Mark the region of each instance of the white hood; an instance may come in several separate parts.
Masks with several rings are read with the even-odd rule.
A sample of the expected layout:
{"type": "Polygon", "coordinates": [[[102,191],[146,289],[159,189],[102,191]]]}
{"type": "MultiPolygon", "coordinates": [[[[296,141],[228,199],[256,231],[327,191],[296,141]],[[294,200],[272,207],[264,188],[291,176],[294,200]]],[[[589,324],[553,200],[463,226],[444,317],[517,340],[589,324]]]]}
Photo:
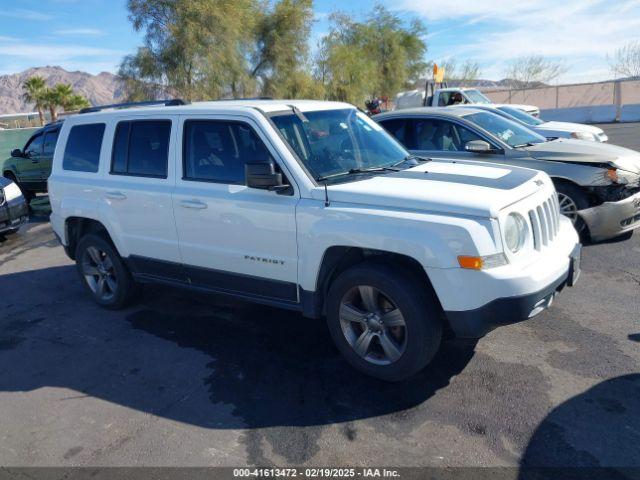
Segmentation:
{"type": "Polygon", "coordinates": [[[539,108],[535,106],[523,104],[494,104],[494,106],[503,106],[501,105],[507,106],[524,111],[530,114],[534,113],[539,114],[539,108]]]}
{"type": "MultiPolygon", "coordinates": [[[[551,188],[551,181],[545,173],[533,170],[511,166],[459,161],[434,160],[403,171],[376,175],[365,179],[328,186],[329,200],[333,202],[360,204],[396,208],[404,210],[417,210],[488,218],[497,216],[500,210],[544,188],[551,188]]],[[[313,195],[319,199],[324,198],[324,191],[320,187],[313,195]]]]}
{"type": "Polygon", "coordinates": [[[583,124],[555,121],[548,121],[534,127],[538,130],[542,130],[552,132],[565,132],[569,133],[574,132],[588,132],[597,135],[604,133],[602,129],[594,126],[583,124]]]}

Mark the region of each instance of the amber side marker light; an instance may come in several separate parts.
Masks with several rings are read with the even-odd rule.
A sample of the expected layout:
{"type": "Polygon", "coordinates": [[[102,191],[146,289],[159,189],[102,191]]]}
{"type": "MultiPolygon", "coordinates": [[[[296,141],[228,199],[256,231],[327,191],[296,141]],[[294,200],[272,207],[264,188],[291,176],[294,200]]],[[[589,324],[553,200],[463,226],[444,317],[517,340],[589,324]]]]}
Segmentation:
{"type": "Polygon", "coordinates": [[[619,180],[617,169],[613,168],[609,168],[605,173],[605,177],[610,180],[614,182],[618,182],[618,178],[619,180]]]}
{"type": "Polygon", "coordinates": [[[460,267],[467,269],[481,270],[483,265],[483,260],[481,257],[471,256],[457,256],[460,267]]]}

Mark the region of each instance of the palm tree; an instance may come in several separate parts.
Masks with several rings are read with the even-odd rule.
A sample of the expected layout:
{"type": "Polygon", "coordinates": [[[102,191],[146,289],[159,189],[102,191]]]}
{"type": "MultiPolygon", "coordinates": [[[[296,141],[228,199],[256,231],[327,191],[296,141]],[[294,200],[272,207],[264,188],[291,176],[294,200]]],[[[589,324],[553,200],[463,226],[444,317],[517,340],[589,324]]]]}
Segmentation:
{"type": "Polygon", "coordinates": [[[44,78],[37,76],[33,76],[26,80],[23,85],[23,99],[30,103],[34,103],[36,109],[38,113],[41,125],[44,125],[44,111],[46,107],[46,95],[48,90],[44,78]]]}
{"type": "Polygon", "coordinates": [[[81,108],[91,106],[87,99],[80,95],[74,93],[72,86],[68,84],[59,83],[46,91],[44,104],[49,109],[51,117],[51,121],[56,121],[58,117],[57,110],[58,107],[62,107],[66,111],[73,111],[81,108]]]}
{"type": "Polygon", "coordinates": [[[91,105],[87,99],[81,95],[77,94],[72,94],[66,101],[62,106],[65,112],[79,110],[83,108],[88,107],[91,105]]]}

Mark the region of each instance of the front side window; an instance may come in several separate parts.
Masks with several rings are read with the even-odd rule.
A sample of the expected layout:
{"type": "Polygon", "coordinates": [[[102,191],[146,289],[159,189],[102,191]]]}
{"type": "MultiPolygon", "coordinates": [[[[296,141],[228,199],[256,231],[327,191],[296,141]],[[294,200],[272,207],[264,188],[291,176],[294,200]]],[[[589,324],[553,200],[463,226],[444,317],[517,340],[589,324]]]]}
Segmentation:
{"type": "Polygon", "coordinates": [[[54,152],[59,132],[60,131],[57,130],[48,132],[44,135],[43,154],[47,156],[51,156],[54,152]]]}
{"type": "Polygon", "coordinates": [[[69,133],[63,158],[63,169],[69,171],[90,172],[94,173],[98,171],[100,154],[105,127],[104,123],[93,124],[77,125],[72,127],[69,133]]]}
{"type": "Polygon", "coordinates": [[[43,135],[40,134],[32,138],[25,148],[24,153],[26,158],[31,158],[36,157],[40,155],[42,151],[43,141],[43,135]]]}
{"type": "Polygon", "coordinates": [[[127,121],[119,122],[117,126],[113,145],[111,174],[116,174],[167,178],[169,142],[171,129],[171,120],[148,120],[144,121],[127,121]]]}
{"type": "Polygon", "coordinates": [[[314,179],[323,180],[327,177],[352,173],[360,173],[364,169],[391,167],[407,158],[408,152],[379,125],[358,110],[351,109],[326,110],[298,113],[291,111],[275,113],[269,116],[282,136],[296,154],[314,179]]]}
{"type": "Polygon", "coordinates": [[[491,100],[484,95],[480,91],[473,89],[469,90],[465,90],[464,93],[471,103],[484,104],[492,104],[491,100]]]}
{"type": "Polygon", "coordinates": [[[467,115],[464,118],[480,127],[510,146],[516,148],[534,144],[541,143],[547,141],[544,137],[515,122],[490,112],[479,112],[467,115]]]}
{"type": "Polygon", "coordinates": [[[230,184],[245,184],[245,163],[250,162],[264,162],[273,161],[271,154],[261,139],[248,124],[240,122],[217,120],[187,120],[184,125],[183,148],[183,176],[185,180],[205,181],[230,184]]]}

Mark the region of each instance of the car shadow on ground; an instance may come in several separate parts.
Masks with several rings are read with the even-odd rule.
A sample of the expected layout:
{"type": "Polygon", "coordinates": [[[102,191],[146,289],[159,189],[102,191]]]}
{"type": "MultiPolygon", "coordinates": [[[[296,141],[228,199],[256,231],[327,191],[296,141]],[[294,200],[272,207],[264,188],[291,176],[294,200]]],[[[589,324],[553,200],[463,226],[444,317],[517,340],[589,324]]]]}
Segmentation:
{"type": "Polygon", "coordinates": [[[463,370],[474,355],[475,342],[447,341],[428,368],[416,377],[401,383],[386,383],[366,377],[353,370],[342,358],[333,345],[324,322],[304,318],[298,313],[207,295],[196,295],[167,288],[147,286],[137,306],[118,312],[107,311],[93,305],[80,286],[74,266],[69,265],[0,276],[0,297],[13,299],[0,316],[0,364],[12,368],[0,368],[0,391],[29,391],[47,386],[64,387],[128,407],[183,422],[211,428],[250,428],[326,425],[406,411],[425,402],[463,370]],[[39,301],[35,308],[29,308],[33,293],[16,287],[22,285],[39,285],[39,301]]]}
{"type": "Polygon", "coordinates": [[[640,374],[630,374],[604,381],[559,405],[544,419],[534,432],[522,457],[519,480],[558,479],[639,479],[638,464],[640,457],[640,374]]]}

